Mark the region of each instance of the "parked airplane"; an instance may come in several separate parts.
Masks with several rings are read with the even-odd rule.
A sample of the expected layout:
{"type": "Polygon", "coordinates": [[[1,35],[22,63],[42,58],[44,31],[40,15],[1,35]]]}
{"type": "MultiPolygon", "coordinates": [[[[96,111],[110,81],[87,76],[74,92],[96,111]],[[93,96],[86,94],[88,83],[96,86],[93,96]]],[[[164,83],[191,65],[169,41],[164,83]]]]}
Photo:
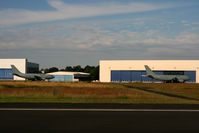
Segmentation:
{"type": "Polygon", "coordinates": [[[180,82],[185,83],[183,82],[187,81],[191,79],[186,75],[162,75],[156,74],[153,72],[152,71],[146,64],[145,67],[147,75],[145,76],[147,76],[154,79],[162,81],[176,83],[180,82]]]}
{"type": "Polygon", "coordinates": [[[22,73],[13,65],[11,65],[13,73],[13,75],[15,75],[26,79],[35,81],[36,80],[40,80],[51,79],[55,77],[53,75],[43,74],[26,74],[22,73]]]}

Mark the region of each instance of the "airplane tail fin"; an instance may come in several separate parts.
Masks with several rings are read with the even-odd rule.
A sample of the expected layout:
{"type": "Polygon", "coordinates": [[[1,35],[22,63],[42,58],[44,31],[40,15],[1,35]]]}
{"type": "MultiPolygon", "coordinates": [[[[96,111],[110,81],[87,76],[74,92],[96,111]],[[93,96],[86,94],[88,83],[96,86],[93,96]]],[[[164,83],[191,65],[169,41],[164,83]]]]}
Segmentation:
{"type": "Polygon", "coordinates": [[[11,65],[12,69],[14,75],[21,75],[22,73],[13,65],[11,65]]]}
{"type": "Polygon", "coordinates": [[[145,69],[146,69],[147,76],[152,76],[156,74],[153,72],[152,71],[148,66],[149,65],[145,65],[145,69]]]}

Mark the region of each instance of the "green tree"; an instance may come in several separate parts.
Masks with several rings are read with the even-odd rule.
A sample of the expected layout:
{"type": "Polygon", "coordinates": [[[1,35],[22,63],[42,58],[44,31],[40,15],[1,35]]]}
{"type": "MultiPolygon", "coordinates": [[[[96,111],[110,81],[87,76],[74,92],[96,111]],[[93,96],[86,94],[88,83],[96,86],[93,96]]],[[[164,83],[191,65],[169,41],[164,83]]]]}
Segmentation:
{"type": "Polygon", "coordinates": [[[73,71],[76,72],[83,72],[83,67],[82,69],[80,65],[76,65],[78,66],[73,66],[73,71]]]}
{"type": "Polygon", "coordinates": [[[86,67],[85,65],[84,72],[86,73],[90,73],[92,69],[96,68],[93,66],[91,66],[87,65],[86,67]]]}
{"type": "Polygon", "coordinates": [[[49,69],[47,68],[42,68],[40,71],[40,73],[48,73],[49,71],[49,69]]]}
{"type": "Polygon", "coordinates": [[[55,72],[59,71],[59,69],[55,67],[51,67],[53,68],[49,68],[48,72],[50,73],[51,72],[55,72]]]}
{"type": "Polygon", "coordinates": [[[68,66],[65,68],[65,72],[66,71],[72,72],[73,70],[74,69],[70,66],[68,66]]]}
{"type": "Polygon", "coordinates": [[[94,67],[90,72],[90,75],[92,80],[99,80],[99,66],[96,66],[98,67],[94,67]]]}

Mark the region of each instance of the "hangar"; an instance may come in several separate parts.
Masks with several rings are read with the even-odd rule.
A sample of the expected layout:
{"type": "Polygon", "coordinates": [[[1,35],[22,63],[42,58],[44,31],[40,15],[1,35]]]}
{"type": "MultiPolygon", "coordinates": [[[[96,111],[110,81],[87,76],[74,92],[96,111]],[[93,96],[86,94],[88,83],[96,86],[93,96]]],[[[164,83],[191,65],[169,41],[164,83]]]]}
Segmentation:
{"type": "Polygon", "coordinates": [[[191,79],[187,82],[195,83],[199,83],[199,60],[100,60],[99,65],[100,63],[100,82],[160,82],[145,76],[143,76],[147,74],[146,73],[144,65],[148,65],[156,74],[169,75],[188,75],[191,79]]]}
{"type": "Polygon", "coordinates": [[[19,70],[20,71],[23,73],[38,73],[39,71],[39,64],[34,63],[30,62],[28,62],[28,60],[24,58],[25,59],[0,59],[0,80],[26,80],[23,78],[21,78],[17,76],[13,76],[13,71],[12,73],[11,65],[15,65],[19,70]]]}
{"type": "Polygon", "coordinates": [[[51,81],[89,81],[90,79],[90,75],[89,73],[77,72],[71,72],[60,71],[56,72],[48,73],[49,75],[53,75],[54,77],[55,78],[48,80],[51,81]]]}

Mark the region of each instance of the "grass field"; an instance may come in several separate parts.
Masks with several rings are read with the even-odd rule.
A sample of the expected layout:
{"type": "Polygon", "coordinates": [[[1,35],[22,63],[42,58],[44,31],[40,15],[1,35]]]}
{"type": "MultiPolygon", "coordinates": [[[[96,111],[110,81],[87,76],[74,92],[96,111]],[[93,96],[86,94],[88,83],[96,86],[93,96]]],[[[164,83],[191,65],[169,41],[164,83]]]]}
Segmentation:
{"type": "Polygon", "coordinates": [[[0,102],[35,102],[72,103],[104,103],[137,104],[143,103],[148,104],[199,104],[199,84],[167,84],[145,83],[98,83],[76,82],[13,82],[0,82],[0,102]]]}

